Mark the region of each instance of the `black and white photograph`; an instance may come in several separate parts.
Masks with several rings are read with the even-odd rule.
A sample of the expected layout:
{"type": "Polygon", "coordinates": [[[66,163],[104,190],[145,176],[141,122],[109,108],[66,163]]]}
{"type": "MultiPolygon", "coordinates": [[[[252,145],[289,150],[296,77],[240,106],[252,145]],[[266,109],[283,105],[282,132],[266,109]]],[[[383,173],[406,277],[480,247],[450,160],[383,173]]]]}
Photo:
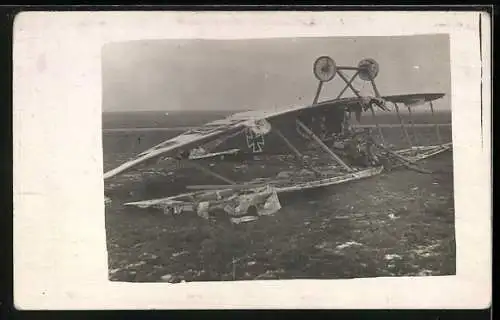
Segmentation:
{"type": "Polygon", "coordinates": [[[481,12],[398,11],[264,12],[157,11],[115,12],[27,12],[16,16],[13,35],[14,303],[21,310],[252,309],[454,309],[487,307],[491,301],[491,69],[489,15],[481,12]]]}
{"type": "Polygon", "coordinates": [[[331,279],[400,276],[455,275],[455,245],[449,36],[443,33],[417,36],[294,38],[229,40],[159,40],[110,43],[103,46],[103,149],[107,240],[110,280],[141,282],[176,282],[275,279],[331,279]]]}

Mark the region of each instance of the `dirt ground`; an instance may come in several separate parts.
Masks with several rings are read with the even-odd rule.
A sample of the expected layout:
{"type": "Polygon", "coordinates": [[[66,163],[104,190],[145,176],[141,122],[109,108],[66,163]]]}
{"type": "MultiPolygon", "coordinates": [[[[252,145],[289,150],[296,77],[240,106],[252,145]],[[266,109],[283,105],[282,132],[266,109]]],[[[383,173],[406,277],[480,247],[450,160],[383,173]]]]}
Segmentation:
{"type": "MultiPolygon", "coordinates": [[[[452,152],[447,152],[421,163],[423,167],[436,172],[432,174],[424,174],[404,169],[400,169],[367,179],[307,192],[289,194],[279,198],[283,208],[273,216],[261,217],[256,221],[235,225],[226,220],[208,221],[189,213],[178,216],[167,216],[162,211],[123,207],[124,202],[167,196],[166,190],[173,191],[173,176],[167,172],[146,174],[139,180],[138,176],[130,175],[107,185],[105,194],[112,200],[106,206],[107,247],[109,255],[109,275],[111,280],[142,282],[166,281],[170,282],[193,281],[312,278],[334,279],[362,277],[448,275],[455,274],[455,247],[452,152]]],[[[120,138],[121,144],[105,139],[104,154],[105,168],[110,168],[136,152],[130,141],[138,139],[132,135],[120,138]]],[[[188,170],[175,177],[186,183],[198,176],[188,170]]],[[[157,141],[148,141],[152,145],[157,141]]]]}

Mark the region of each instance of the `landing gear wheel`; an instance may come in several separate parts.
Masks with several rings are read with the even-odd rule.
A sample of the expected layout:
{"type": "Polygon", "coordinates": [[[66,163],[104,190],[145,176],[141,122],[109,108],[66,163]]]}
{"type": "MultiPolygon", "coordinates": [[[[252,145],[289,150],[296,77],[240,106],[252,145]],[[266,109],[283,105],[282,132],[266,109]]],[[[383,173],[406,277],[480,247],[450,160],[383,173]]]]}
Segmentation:
{"type": "Polygon", "coordinates": [[[360,69],[359,73],[359,77],[363,80],[365,81],[369,81],[373,80],[377,77],[379,70],[379,65],[374,59],[368,58],[365,59],[361,60],[358,65],[359,70],[360,69]]]}
{"type": "Polygon", "coordinates": [[[327,56],[321,56],[314,62],[313,71],[315,76],[319,81],[323,82],[327,82],[333,79],[337,72],[337,69],[335,61],[331,58],[327,56]]]}

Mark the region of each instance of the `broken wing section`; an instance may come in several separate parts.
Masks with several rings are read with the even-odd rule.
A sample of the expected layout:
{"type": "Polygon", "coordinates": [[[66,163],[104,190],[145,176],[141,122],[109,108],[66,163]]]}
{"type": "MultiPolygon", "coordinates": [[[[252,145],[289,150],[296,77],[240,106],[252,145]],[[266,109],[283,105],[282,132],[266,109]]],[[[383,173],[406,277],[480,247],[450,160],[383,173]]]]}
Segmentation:
{"type": "MultiPolygon", "coordinates": [[[[104,180],[108,179],[137,167],[139,165],[144,165],[157,160],[162,157],[181,157],[189,158],[190,150],[200,147],[205,144],[213,144],[217,145],[226,140],[242,133],[246,130],[247,136],[252,135],[252,138],[247,142],[247,146],[257,153],[262,147],[262,143],[259,142],[263,134],[270,131],[269,123],[266,120],[273,118],[278,118],[286,114],[293,114],[311,106],[293,106],[295,107],[277,108],[273,110],[261,110],[242,112],[234,114],[224,119],[217,120],[206,124],[198,129],[191,130],[178,136],[163,142],[145,151],[114,169],[104,173],[104,180]]],[[[208,149],[213,149],[213,145],[208,149]]],[[[194,156],[200,156],[199,152],[198,154],[194,156]]]]}
{"type": "Polygon", "coordinates": [[[122,173],[137,167],[139,165],[144,165],[159,159],[159,158],[168,156],[173,157],[182,157],[191,150],[211,140],[214,140],[224,135],[237,132],[244,127],[244,121],[239,121],[222,126],[224,125],[211,127],[207,126],[197,130],[192,130],[171,139],[165,141],[145,151],[116,168],[109,171],[104,174],[104,179],[108,179],[122,173]]]}

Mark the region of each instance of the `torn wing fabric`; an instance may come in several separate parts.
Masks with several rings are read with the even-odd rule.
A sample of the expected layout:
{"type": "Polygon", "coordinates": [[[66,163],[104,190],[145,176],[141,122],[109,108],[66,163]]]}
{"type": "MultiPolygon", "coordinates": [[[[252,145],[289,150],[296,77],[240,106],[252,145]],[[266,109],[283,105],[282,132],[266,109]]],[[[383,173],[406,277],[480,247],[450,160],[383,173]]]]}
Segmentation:
{"type": "Polygon", "coordinates": [[[195,158],[201,157],[205,155],[208,152],[202,147],[196,147],[198,148],[193,148],[190,152],[189,157],[190,159],[195,158]]]}
{"type": "MultiPolygon", "coordinates": [[[[153,205],[156,207],[162,208],[165,213],[170,213],[175,215],[179,215],[180,214],[185,210],[189,210],[189,207],[186,207],[185,203],[181,201],[171,200],[170,201],[157,205],[153,205]]],[[[150,206],[146,204],[142,206],[144,207],[142,208],[146,208],[150,206]]]]}
{"type": "Polygon", "coordinates": [[[277,191],[273,190],[270,195],[265,202],[262,207],[258,208],[258,215],[271,215],[280,210],[281,209],[281,205],[278,196],[277,191]]]}
{"type": "Polygon", "coordinates": [[[255,207],[258,215],[269,215],[273,214],[281,209],[281,206],[276,190],[268,186],[249,194],[243,194],[236,197],[233,202],[226,205],[224,209],[229,215],[234,216],[239,216],[246,215],[251,207],[255,207]]]}
{"type": "Polygon", "coordinates": [[[210,203],[207,201],[203,201],[198,204],[197,211],[198,216],[199,216],[205,219],[208,219],[209,215],[209,211],[210,203]]]}

